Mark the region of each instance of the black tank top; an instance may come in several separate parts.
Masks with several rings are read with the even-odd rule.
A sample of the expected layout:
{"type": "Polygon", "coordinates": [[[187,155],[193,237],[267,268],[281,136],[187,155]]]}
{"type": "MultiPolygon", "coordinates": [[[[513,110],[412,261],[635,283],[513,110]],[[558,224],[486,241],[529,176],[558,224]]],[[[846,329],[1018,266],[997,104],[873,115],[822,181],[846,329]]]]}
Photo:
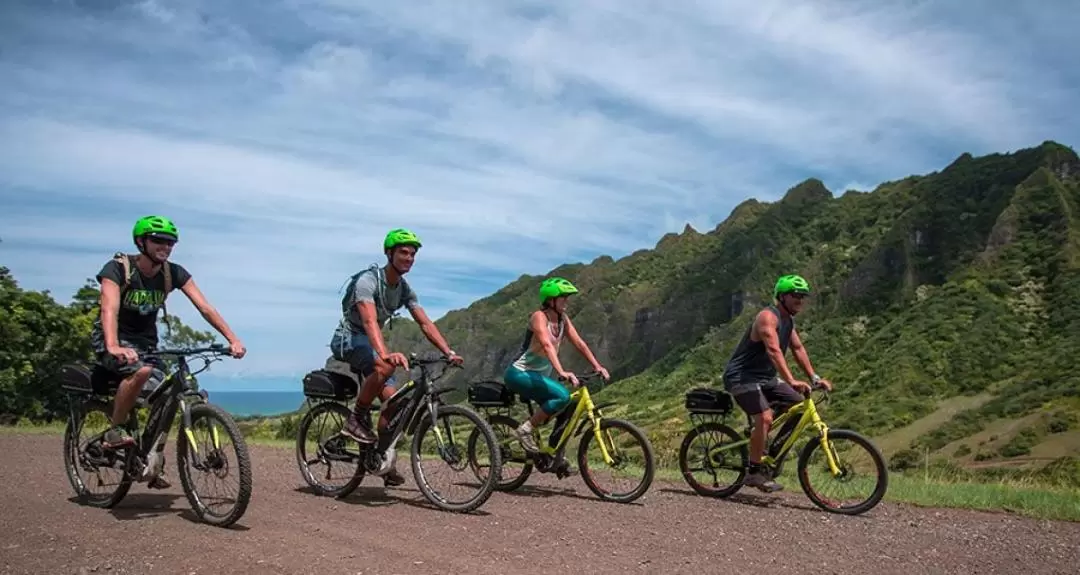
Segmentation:
{"type": "MultiPolygon", "coordinates": [[[[757,380],[770,379],[776,376],[777,371],[768,355],[765,345],[763,341],[754,341],[750,338],[753,322],[750,323],[725,368],[723,377],[726,383],[730,384],[742,380],[757,380]]],[[[793,318],[789,316],[785,319],[776,306],[771,306],[764,308],[776,316],[779,323],[778,328],[779,343],[782,353],[786,355],[794,325],[793,318]]]]}

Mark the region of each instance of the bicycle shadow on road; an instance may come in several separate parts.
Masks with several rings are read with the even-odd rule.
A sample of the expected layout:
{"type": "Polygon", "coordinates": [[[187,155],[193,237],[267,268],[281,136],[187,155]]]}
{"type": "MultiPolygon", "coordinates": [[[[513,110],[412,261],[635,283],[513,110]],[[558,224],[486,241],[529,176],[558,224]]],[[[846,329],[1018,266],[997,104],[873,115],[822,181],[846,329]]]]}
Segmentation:
{"type": "Polygon", "coordinates": [[[620,503],[601,499],[591,495],[584,495],[571,488],[563,488],[541,487],[530,485],[524,485],[512,491],[502,491],[497,493],[511,496],[532,497],[542,497],[544,498],[556,496],[569,497],[599,503],[614,503],[620,505],[639,506],[643,506],[643,503],[636,501],[625,503],[620,503]]]}
{"type": "MultiPolygon", "coordinates": [[[[368,507],[383,507],[389,505],[402,504],[427,510],[444,511],[429,502],[424,497],[416,488],[373,486],[361,486],[344,498],[327,498],[337,502],[368,507]],[[395,495],[395,492],[412,494],[414,497],[404,497],[395,495]]],[[[294,491],[300,493],[314,497],[321,497],[308,485],[294,488],[294,491]]],[[[464,515],[488,516],[491,514],[481,508],[474,510],[464,515]]]]}
{"type": "MultiPolygon", "coordinates": [[[[130,493],[114,507],[106,511],[119,521],[141,520],[170,514],[174,514],[192,523],[204,524],[192,510],[184,505],[187,503],[186,496],[178,493],[149,492],[145,493],[130,493]],[[173,506],[179,500],[181,506],[173,506]]],[[[249,531],[249,527],[236,523],[226,528],[240,531],[249,531]]],[[[87,507],[93,507],[82,503],[75,497],[69,497],[68,501],[87,507]]]]}
{"type": "MultiPolygon", "coordinates": [[[[757,494],[740,491],[726,498],[714,498],[718,501],[730,502],[767,509],[780,507],[795,510],[826,514],[829,513],[809,503],[804,501],[797,496],[783,493],[770,495],[766,494],[757,494]]],[[[669,487],[659,488],[660,492],[676,494],[705,500],[714,499],[700,495],[693,490],[669,487]]],[[[851,517],[865,520],[869,518],[860,515],[851,517]]]]}

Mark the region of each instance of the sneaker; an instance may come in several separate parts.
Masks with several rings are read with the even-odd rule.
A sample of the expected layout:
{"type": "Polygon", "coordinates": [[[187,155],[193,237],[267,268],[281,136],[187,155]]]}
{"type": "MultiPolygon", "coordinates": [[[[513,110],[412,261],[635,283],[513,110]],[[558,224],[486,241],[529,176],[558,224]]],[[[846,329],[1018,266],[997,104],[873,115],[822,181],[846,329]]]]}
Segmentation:
{"type": "Polygon", "coordinates": [[[756,488],[766,493],[770,493],[782,490],[783,486],[776,482],[763,471],[751,471],[746,477],[745,484],[756,488]]]}
{"type": "Polygon", "coordinates": [[[539,453],[539,449],[531,432],[527,432],[520,427],[515,428],[515,434],[517,438],[522,444],[525,450],[530,453],[539,453]]]}
{"type": "Polygon", "coordinates": [[[405,483],[405,478],[398,472],[396,468],[391,468],[383,477],[385,486],[392,487],[399,486],[405,483]]]}
{"type": "Polygon", "coordinates": [[[119,426],[114,426],[104,433],[102,441],[103,448],[112,449],[134,445],[135,441],[127,431],[127,430],[119,426]]]}
{"type": "Polygon", "coordinates": [[[168,489],[171,485],[164,477],[163,475],[159,475],[150,481],[147,486],[152,489],[168,489]]]}
{"type": "Polygon", "coordinates": [[[354,409],[341,432],[345,436],[349,437],[362,444],[373,444],[378,440],[373,430],[369,408],[359,411],[354,409]]]}

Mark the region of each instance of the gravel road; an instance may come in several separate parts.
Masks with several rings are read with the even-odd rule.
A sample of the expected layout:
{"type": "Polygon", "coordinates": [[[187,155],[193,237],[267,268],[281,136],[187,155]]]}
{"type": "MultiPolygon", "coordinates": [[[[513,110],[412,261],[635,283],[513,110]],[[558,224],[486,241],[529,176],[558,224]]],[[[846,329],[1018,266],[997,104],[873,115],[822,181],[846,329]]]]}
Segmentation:
{"type": "Polygon", "coordinates": [[[148,573],[415,574],[438,573],[497,574],[522,573],[748,573],[897,574],[1076,573],[1080,562],[1080,523],[1041,521],[1005,514],[915,508],[886,502],[864,517],[840,517],[817,510],[797,490],[772,496],[746,491],[727,501],[699,498],[683,484],[656,481],[648,494],[631,506],[597,501],[576,475],[561,481],[536,473],[518,494],[497,493],[474,515],[449,514],[430,507],[410,480],[400,488],[385,488],[371,477],[346,500],[312,496],[298,474],[292,450],[254,445],[254,495],[246,515],[230,530],[197,523],[179,487],[172,444],[169,448],[169,490],[153,491],[138,483],[113,511],[75,504],[62,464],[61,437],[7,432],[0,435],[5,462],[0,469],[0,572],[16,574],[148,573]]]}

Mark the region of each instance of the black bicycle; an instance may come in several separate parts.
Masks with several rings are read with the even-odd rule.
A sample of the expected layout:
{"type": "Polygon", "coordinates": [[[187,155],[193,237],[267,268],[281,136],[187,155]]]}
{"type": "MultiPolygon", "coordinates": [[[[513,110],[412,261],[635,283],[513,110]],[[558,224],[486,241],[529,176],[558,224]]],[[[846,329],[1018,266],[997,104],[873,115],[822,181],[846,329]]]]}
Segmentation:
{"type": "Polygon", "coordinates": [[[373,445],[359,444],[358,450],[350,450],[355,441],[340,433],[351,411],[348,405],[358,393],[357,380],[347,375],[324,369],[311,370],[303,379],[303,390],[310,408],[301,421],[297,433],[296,456],[301,475],[317,494],[344,498],[359,486],[366,473],[381,474],[390,469],[396,458],[395,444],[406,434],[412,434],[410,454],[413,475],[419,489],[430,502],[445,511],[470,512],[486,502],[493,491],[501,464],[494,432],[483,418],[466,406],[447,404],[441,397],[454,389],[434,385],[448,370],[432,378],[432,367],[437,365],[452,366],[446,356],[422,357],[414,353],[409,358],[410,365],[419,368],[419,376],[401,385],[393,396],[379,406],[389,415],[387,429],[379,434],[377,443],[373,445]],[[453,502],[432,487],[422,465],[422,458],[439,459],[456,471],[463,471],[468,465],[465,440],[473,429],[480,434],[487,449],[489,465],[497,471],[480,483],[475,495],[460,502],[453,502]],[[308,431],[317,426],[311,453],[307,442],[308,431]],[[453,426],[447,421],[450,416],[461,416],[467,421],[453,426]],[[331,476],[336,468],[345,472],[336,485],[331,476]],[[434,445],[423,445],[429,431],[434,445]],[[318,474],[312,467],[318,464],[326,467],[318,474]],[[327,424],[323,418],[338,420],[327,424]]]}
{"type": "Polygon", "coordinates": [[[196,390],[196,375],[230,352],[222,343],[206,347],[187,349],[160,349],[145,355],[161,359],[172,358],[176,363],[163,382],[153,390],[146,385],[124,425],[136,440],[135,446],[110,449],[102,445],[103,436],[110,426],[113,399],[122,378],[95,364],[91,367],[78,363],[67,364],[61,367],[60,385],[69,397],[69,413],[63,446],[68,478],[79,501],[95,507],[111,508],[123,499],[134,482],[151,482],[162,473],[165,463],[164,448],[179,408],[181,419],[176,447],[179,475],[184,493],[198,517],[209,524],[225,527],[235,523],[245,512],[251,496],[252,478],[250,458],[243,436],[233,419],[226,411],[210,403],[206,390],[196,390]],[[233,503],[222,512],[215,512],[209,507],[215,502],[195,489],[193,470],[224,478],[230,473],[229,460],[222,448],[215,420],[223,427],[235,450],[239,487],[233,503]],[[138,411],[149,405],[146,427],[140,433],[138,411]],[[206,364],[194,373],[188,366],[188,357],[202,359],[206,364]],[[88,423],[101,429],[83,440],[81,433],[88,423]],[[207,445],[199,445],[195,434],[206,428],[207,445]],[[102,476],[113,471],[119,476],[112,482],[106,481],[102,476]],[[80,475],[81,470],[96,477],[85,482],[80,475]],[[93,493],[91,487],[112,487],[101,493],[93,493]]]}

